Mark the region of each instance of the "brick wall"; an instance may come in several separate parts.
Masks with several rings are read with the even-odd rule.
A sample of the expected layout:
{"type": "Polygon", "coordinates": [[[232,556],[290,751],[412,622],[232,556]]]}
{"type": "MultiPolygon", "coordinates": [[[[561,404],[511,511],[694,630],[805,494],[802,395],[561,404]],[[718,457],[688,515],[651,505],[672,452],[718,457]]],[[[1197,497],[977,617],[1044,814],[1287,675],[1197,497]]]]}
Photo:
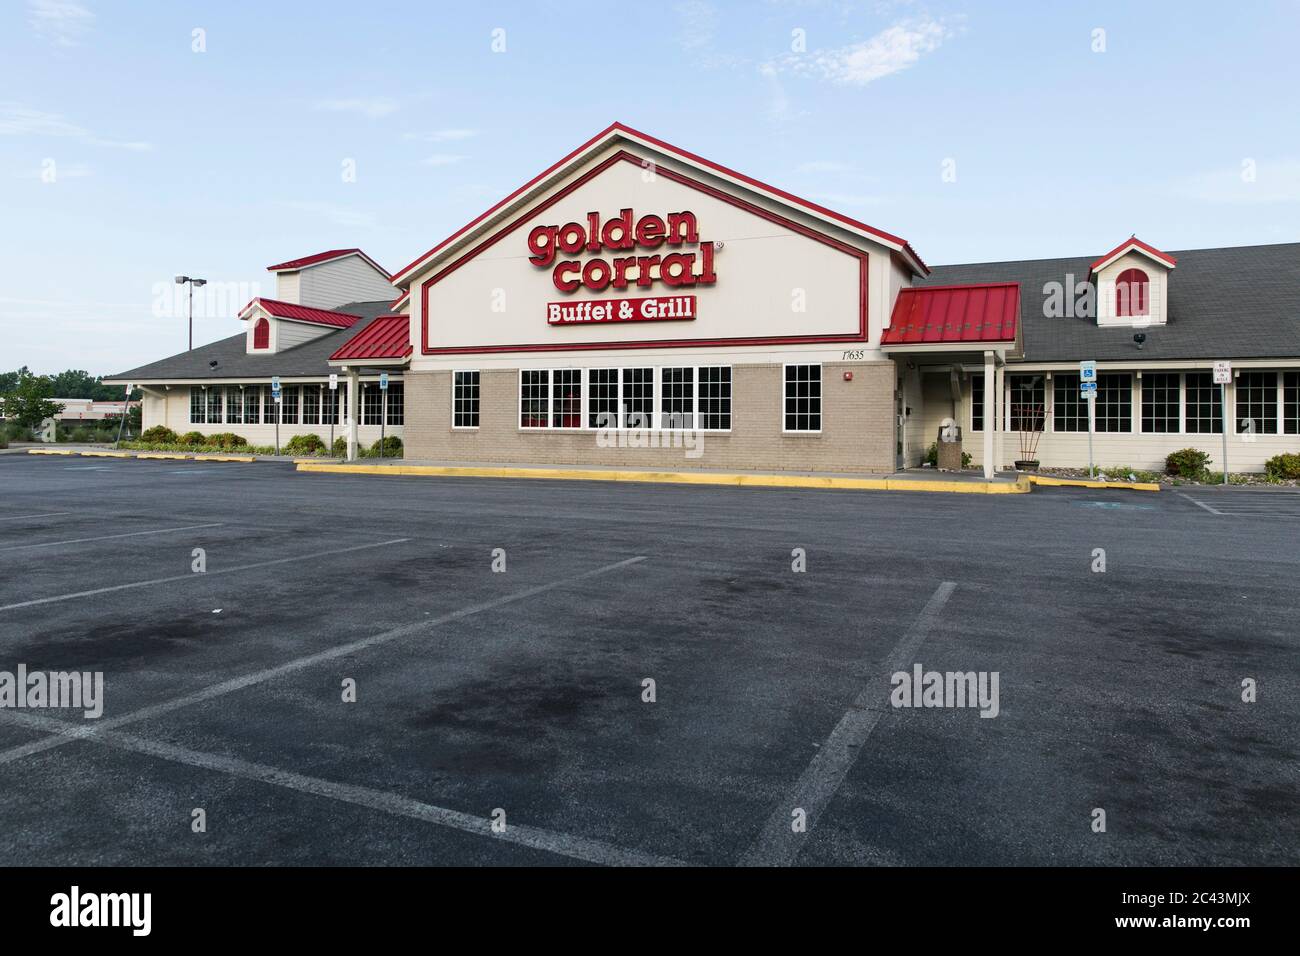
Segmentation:
{"type": "Polygon", "coordinates": [[[561,431],[518,428],[518,370],[482,370],[480,380],[480,427],[476,431],[451,429],[451,371],[406,372],[405,457],[442,461],[611,466],[672,469],[692,468],[824,472],[881,473],[895,470],[894,363],[879,362],[823,364],[823,431],[814,435],[782,434],[783,367],[779,364],[733,365],[733,420],[730,434],[702,433],[702,455],[688,458],[686,448],[633,448],[599,447],[596,431],[561,431]],[[844,372],[853,371],[853,382],[844,381],[844,372]]]}

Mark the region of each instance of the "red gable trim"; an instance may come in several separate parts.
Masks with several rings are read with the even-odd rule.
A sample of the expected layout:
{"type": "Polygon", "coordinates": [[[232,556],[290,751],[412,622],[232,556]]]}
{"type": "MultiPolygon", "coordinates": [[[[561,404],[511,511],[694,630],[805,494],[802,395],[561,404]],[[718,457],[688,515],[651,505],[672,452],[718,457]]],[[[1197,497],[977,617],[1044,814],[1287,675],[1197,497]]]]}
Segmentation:
{"type": "Polygon", "coordinates": [[[1138,239],[1133,236],[1092,263],[1090,267],[1090,272],[1094,272],[1112,261],[1119,256],[1131,250],[1140,251],[1171,268],[1177,263],[1175,258],[1138,239]]]}
{"type": "Polygon", "coordinates": [[[359,248],[352,248],[327,251],[273,265],[267,267],[267,271],[278,272],[296,271],[303,268],[346,257],[352,255],[358,255],[386,277],[391,278],[390,274],[359,248]]]}
{"type": "Polygon", "coordinates": [[[346,342],[330,356],[330,361],[372,359],[404,359],[413,352],[409,332],[409,317],[404,315],[380,316],[346,342]]]}
{"type": "Polygon", "coordinates": [[[274,317],[342,328],[351,328],[362,316],[307,307],[268,298],[257,297],[250,301],[238,314],[243,319],[254,306],[259,307],[274,317]]]}
{"type": "Polygon", "coordinates": [[[404,289],[398,297],[390,305],[390,310],[395,312],[400,310],[402,306],[409,302],[410,293],[410,289],[404,289]]]}
{"type": "Polygon", "coordinates": [[[1018,282],[905,288],[899,292],[891,317],[891,325],[882,334],[881,345],[919,345],[965,343],[1011,343],[1015,341],[1020,308],[1020,288],[1018,282]]]}
{"type": "Polygon", "coordinates": [[[409,264],[392,277],[395,283],[403,281],[415,270],[444,248],[509,204],[518,197],[612,134],[618,132],[637,138],[663,150],[704,166],[789,202],[801,206],[868,233],[897,247],[915,260],[927,275],[930,270],[907,241],[810,201],[801,198],[636,130],[621,123],[615,122],[498,202],[483,213],[409,264]]]}
{"type": "Polygon", "coordinates": [[[542,211],[553,205],[617,162],[624,161],[639,165],[640,158],[625,151],[618,151],[557,192],[535,205],[420,284],[422,303],[421,318],[422,354],[509,353],[518,352],[573,351],[597,349],[667,348],[726,345],[774,345],[841,342],[865,342],[868,338],[868,254],[835,238],[788,219],[776,213],[679,173],[663,168],[657,170],[658,175],[692,188],[856,258],[859,264],[859,327],[856,332],[774,336],[759,336],[706,339],[647,340],[554,344],[535,343],[529,344],[462,346],[431,348],[429,344],[429,290],[433,285],[542,211]]]}

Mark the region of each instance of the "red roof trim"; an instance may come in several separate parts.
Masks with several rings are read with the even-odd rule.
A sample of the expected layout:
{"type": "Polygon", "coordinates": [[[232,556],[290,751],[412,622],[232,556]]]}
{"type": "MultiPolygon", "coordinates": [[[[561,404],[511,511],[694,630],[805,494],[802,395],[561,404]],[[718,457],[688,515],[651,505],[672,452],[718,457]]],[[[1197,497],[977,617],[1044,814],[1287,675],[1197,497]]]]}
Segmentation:
{"type": "Polygon", "coordinates": [[[402,281],[414,270],[444,248],[599,142],[616,132],[639,138],[650,144],[738,180],[748,185],[768,192],[791,203],[805,207],[856,229],[861,230],[900,247],[917,262],[925,273],[929,274],[929,268],[906,240],[883,231],[750,177],[620,123],[615,122],[568,154],[413,261],[393,276],[394,281],[402,281]]]}
{"type": "Polygon", "coordinates": [[[911,287],[901,290],[892,310],[890,327],[882,332],[881,345],[1004,344],[1015,343],[1020,312],[1020,285],[1016,282],[911,287]]]}
{"type": "Polygon", "coordinates": [[[267,267],[267,271],[278,272],[297,271],[303,268],[342,258],[353,255],[358,255],[389,279],[393,278],[387,271],[359,248],[350,248],[327,251],[273,265],[267,267]]]}
{"type": "Polygon", "coordinates": [[[403,359],[411,355],[413,351],[409,333],[409,317],[404,315],[387,315],[378,317],[336,350],[330,357],[330,361],[369,359],[403,359]]]}
{"type": "Polygon", "coordinates": [[[351,328],[362,316],[314,308],[257,296],[238,312],[238,317],[243,318],[255,305],[274,317],[342,328],[351,328]]]}
{"type": "Polygon", "coordinates": [[[1172,256],[1159,250],[1133,236],[1093,262],[1090,266],[1090,272],[1095,271],[1100,267],[1131,248],[1135,248],[1144,252],[1151,257],[1172,267],[1176,264],[1176,259],[1172,256]]]}
{"type": "Polygon", "coordinates": [[[410,294],[410,289],[404,289],[401,293],[390,305],[390,310],[397,311],[403,303],[409,300],[410,294]]]}

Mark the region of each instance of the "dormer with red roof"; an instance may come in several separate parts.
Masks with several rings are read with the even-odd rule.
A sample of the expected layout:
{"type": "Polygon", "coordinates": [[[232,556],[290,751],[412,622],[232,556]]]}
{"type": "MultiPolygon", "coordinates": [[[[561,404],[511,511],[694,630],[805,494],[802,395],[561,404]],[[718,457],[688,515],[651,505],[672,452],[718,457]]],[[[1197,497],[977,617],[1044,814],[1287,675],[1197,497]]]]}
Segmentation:
{"type": "Polygon", "coordinates": [[[1167,321],[1167,288],[1170,274],[1177,262],[1173,257],[1140,240],[1134,235],[1092,263],[1090,269],[1090,277],[1096,288],[1098,326],[1144,327],[1150,325],[1164,325],[1167,321]]]}
{"type": "Polygon", "coordinates": [[[308,307],[273,299],[259,297],[253,299],[240,311],[239,318],[247,322],[246,335],[246,353],[272,355],[344,328],[351,328],[362,316],[353,314],[308,307]]]}
{"type": "Polygon", "coordinates": [[[276,300],[297,305],[329,310],[348,302],[385,300],[391,298],[394,292],[389,273],[358,248],[330,250],[268,266],[268,271],[275,273],[277,282],[276,300]]]}

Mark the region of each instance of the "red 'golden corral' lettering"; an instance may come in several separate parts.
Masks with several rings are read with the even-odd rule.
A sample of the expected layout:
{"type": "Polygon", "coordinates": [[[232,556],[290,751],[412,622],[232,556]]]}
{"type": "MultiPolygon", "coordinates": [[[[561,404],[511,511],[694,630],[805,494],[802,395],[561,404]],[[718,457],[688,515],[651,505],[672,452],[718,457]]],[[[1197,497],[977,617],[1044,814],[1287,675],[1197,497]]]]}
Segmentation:
{"type": "Polygon", "coordinates": [[[618,216],[602,221],[599,212],[588,212],[583,223],[575,221],[559,225],[535,226],[528,235],[529,262],[541,267],[552,267],[553,285],[563,293],[575,292],[581,286],[593,291],[602,291],[608,288],[625,289],[633,282],[640,288],[651,287],[656,280],[671,287],[715,284],[714,243],[700,242],[696,215],[689,211],[673,212],[665,217],[653,214],[636,217],[632,208],[623,208],[618,216]],[[611,260],[595,258],[584,261],[566,258],[557,262],[560,253],[571,255],[583,251],[594,253],[603,251],[628,252],[639,248],[656,249],[665,246],[699,245],[698,252],[674,252],[664,255],[620,256],[611,260]]]}

